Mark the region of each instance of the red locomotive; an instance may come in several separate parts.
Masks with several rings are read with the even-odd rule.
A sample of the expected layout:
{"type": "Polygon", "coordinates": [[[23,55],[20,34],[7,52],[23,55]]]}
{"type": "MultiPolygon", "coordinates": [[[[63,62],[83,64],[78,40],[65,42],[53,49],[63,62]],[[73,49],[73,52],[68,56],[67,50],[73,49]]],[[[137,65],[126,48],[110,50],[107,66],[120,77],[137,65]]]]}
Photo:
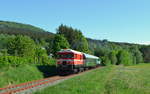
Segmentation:
{"type": "Polygon", "coordinates": [[[98,57],[91,55],[87,54],[77,51],[69,49],[63,49],[57,53],[58,57],[57,63],[57,67],[59,74],[68,72],[71,73],[76,73],[82,71],[83,71],[88,68],[95,67],[99,65],[100,65],[100,61],[99,57],[98,57]]]}

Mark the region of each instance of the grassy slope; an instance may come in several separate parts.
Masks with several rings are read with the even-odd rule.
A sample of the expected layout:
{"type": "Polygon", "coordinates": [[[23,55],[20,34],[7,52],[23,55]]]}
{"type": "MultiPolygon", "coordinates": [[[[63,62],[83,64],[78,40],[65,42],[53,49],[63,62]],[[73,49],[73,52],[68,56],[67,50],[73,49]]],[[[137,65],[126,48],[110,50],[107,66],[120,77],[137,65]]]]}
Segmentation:
{"type": "Polygon", "coordinates": [[[8,86],[14,84],[12,85],[17,84],[30,81],[35,80],[41,79],[46,77],[50,77],[51,76],[56,75],[56,70],[55,61],[56,63],[55,59],[50,59],[49,63],[51,64],[47,65],[20,65],[16,67],[6,66],[8,67],[4,66],[6,67],[0,67],[0,88],[8,86]]]}
{"type": "Polygon", "coordinates": [[[44,90],[35,93],[38,94],[150,94],[150,64],[140,64],[142,65],[132,66],[128,67],[120,66],[107,67],[95,70],[77,77],[67,80],[57,85],[50,87],[49,87],[44,90]]]}
{"type": "Polygon", "coordinates": [[[20,66],[16,68],[11,67],[7,68],[9,67],[1,68],[0,71],[0,87],[5,87],[9,85],[16,84],[18,84],[24,82],[30,81],[38,79],[43,78],[43,76],[42,72],[39,71],[36,66],[28,65],[20,65],[20,66]]]}

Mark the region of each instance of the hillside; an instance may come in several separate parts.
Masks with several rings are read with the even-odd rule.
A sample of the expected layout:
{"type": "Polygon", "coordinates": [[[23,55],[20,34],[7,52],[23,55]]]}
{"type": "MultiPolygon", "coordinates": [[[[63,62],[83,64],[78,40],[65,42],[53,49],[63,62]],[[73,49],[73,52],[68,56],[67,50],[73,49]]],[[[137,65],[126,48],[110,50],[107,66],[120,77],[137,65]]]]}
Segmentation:
{"type": "Polygon", "coordinates": [[[6,31],[10,31],[10,32],[14,30],[21,31],[19,32],[23,31],[27,31],[28,33],[28,31],[39,32],[44,32],[46,31],[42,29],[28,24],[24,24],[15,22],[4,21],[0,21],[0,31],[4,31],[2,30],[6,31]]]}
{"type": "Polygon", "coordinates": [[[4,21],[0,21],[0,34],[16,35],[25,35],[29,36],[33,39],[35,40],[39,39],[37,40],[41,39],[45,39],[47,40],[52,38],[54,34],[50,32],[48,32],[38,27],[33,26],[28,24],[19,23],[15,22],[4,21]]]}
{"type": "Polygon", "coordinates": [[[37,92],[34,94],[50,94],[48,93],[55,94],[149,94],[150,92],[150,83],[149,85],[150,80],[149,77],[150,77],[149,73],[150,71],[149,66],[150,68],[150,64],[141,64],[139,65],[126,67],[122,66],[110,66],[94,70],[79,76],[73,78],[65,81],[57,85],[49,87],[43,90],[37,92]]]}

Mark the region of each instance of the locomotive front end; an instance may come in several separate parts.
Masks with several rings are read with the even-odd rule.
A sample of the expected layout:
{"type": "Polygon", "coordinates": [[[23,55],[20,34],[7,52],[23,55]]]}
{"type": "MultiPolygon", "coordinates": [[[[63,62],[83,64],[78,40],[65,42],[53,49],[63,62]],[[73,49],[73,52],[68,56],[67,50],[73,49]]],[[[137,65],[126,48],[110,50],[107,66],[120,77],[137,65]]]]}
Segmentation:
{"type": "Polygon", "coordinates": [[[74,60],[74,54],[70,52],[58,52],[57,55],[57,67],[58,73],[65,73],[63,72],[67,73],[65,72],[71,72],[73,70],[74,60]]]}

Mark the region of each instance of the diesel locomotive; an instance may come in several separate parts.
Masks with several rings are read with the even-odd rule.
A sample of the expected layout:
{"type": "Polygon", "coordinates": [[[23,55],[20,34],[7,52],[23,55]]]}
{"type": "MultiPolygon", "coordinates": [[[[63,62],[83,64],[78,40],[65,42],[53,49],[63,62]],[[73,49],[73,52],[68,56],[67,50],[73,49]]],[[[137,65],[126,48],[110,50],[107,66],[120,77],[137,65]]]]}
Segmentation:
{"type": "Polygon", "coordinates": [[[77,51],[70,49],[62,49],[61,51],[57,52],[57,69],[59,74],[66,73],[77,73],[88,69],[91,68],[99,66],[101,62],[100,58],[92,55],[77,51]]]}

